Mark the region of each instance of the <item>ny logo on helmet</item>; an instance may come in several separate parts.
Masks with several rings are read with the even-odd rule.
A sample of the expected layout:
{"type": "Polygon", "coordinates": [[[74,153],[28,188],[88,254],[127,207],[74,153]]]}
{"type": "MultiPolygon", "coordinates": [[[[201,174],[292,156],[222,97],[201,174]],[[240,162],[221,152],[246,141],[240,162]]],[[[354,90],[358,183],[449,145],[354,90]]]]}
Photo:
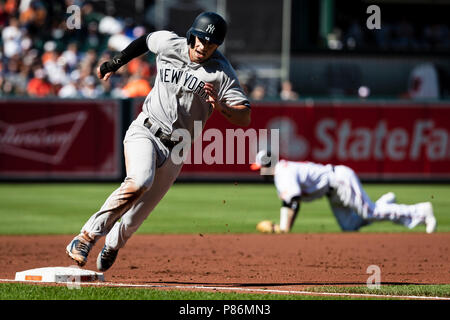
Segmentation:
{"type": "Polygon", "coordinates": [[[214,32],[215,28],[213,24],[209,24],[206,29],[206,33],[207,32],[211,34],[214,32]]]}

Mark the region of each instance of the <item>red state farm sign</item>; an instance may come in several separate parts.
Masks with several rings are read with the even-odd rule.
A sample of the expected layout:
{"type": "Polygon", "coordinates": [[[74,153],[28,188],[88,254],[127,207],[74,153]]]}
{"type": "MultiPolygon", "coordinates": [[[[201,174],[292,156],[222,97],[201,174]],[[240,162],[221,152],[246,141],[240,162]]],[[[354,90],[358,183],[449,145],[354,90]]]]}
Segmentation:
{"type": "Polygon", "coordinates": [[[111,101],[67,101],[57,100],[49,101],[31,100],[23,101],[13,100],[0,102],[0,178],[29,178],[62,179],[70,178],[105,179],[118,179],[121,175],[120,155],[121,149],[118,143],[120,131],[119,105],[111,101]]]}
{"type": "MultiPolygon", "coordinates": [[[[243,130],[278,129],[280,157],[296,161],[311,161],[323,163],[344,164],[350,166],[363,178],[389,179],[394,178],[419,179],[450,179],[450,104],[400,103],[366,103],[362,102],[341,104],[325,103],[316,104],[252,104],[252,126],[243,130]]],[[[182,176],[191,178],[198,176],[217,177],[226,176],[230,178],[255,177],[249,170],[248,164],[188,164],[183,167],[182,176]]],[[[209,129],[220,130],[225,137],[227,128],[235,128],[219,115],[214,114],[206,124],[205,131],[209,129]]],[[[206,139],[202,140],[202,149],[207,149],[211,143],[206,139]]]]}

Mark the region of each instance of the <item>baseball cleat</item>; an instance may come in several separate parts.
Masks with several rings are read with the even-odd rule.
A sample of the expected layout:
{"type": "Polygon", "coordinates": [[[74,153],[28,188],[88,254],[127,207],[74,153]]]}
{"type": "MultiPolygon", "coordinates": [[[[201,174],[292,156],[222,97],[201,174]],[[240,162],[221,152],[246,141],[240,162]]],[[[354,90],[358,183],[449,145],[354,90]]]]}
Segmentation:
{"type": "Polygon", "coordinates": [[[82,267],[86,264],[88,255],[93,245],[91,242],[87,240],[80,234],[73,239],[66,248],[66,251],[69,256],[81,267],[82,267]]]}
{"type": "Polygon", "coordinates": [[[419,223],[425,224],[427,233],[432,233],[436,230],[437,222],[433,212],[432,204],[429,202],[422,202],[424,203],[419,203],[417,204],[417,208],[421,218],[419,223]]]}
{"type": "Polygon", "coordinates": [[[429,234],[434,232],[435,231],[437,226],[437,222],[433,212],[432,204],[430,202],[426,202],[420,204],[422,210],[423,210],[425,217],[426,232],[429,234]]]}
{"type": "Polygon", "coordinates": [[[119,250],[110,249],[105,245],[99,254],[97,258],[97,269],[100,271],[107,271],[114,263],[116,259],[119,250]]]}

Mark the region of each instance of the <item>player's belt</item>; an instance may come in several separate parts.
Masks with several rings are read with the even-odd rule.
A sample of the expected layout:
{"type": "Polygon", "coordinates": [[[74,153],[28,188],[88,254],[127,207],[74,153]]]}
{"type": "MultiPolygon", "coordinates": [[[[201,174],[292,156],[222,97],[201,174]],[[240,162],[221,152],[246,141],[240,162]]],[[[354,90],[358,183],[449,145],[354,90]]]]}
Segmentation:
{"type": "MultiPolygon", "coordinates": [[[[171,140],[171,136],[166,134],[162,132],[161,128],[158,127],[154,134],[161,142],[164,146],[165,146],[170,150],[179,142],[171,140]]],[[[144,126],[148,128],[151,131],[155,130],[151,122],[150,122],[147,117],[144,122],[144,126]]]]}

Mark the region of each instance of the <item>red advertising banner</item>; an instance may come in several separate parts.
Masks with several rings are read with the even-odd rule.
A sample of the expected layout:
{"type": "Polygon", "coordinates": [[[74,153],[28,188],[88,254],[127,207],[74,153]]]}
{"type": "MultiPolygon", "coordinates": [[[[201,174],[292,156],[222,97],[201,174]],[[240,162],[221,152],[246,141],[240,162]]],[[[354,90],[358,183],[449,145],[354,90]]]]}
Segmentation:
{"type": "Polygon", "coordinates": [[[13,179],[117,179],[121,177],[121,149],[120,145],[121,133],[120,108],[117,102],[106,100],[99,101],[87,100],[78,101],[66,100],[5,100],[0,102],[0,178],[13,179]]]}
{"type": "Polygon", "coordinates": [[[298,161],[311,161],[323,163],[344,164],[354,169],[362,178],[373,179],[450,179],[450,104],[446,103],[372,103],[368,102],[340,103],[327,102],[319,103],[310,103],[298,104],[252,104],[252,123],[250,128],[241,128],[245,131],[236,134],[238,127],[229,124],[225,118],[216,113],[210,118],[199,140],[201,144],[200,149],[210,157],[215,152],[218,162],[194,161],[192,154],[190,164],[184,164],[180,178],[218,178],[225,177],[229,179],[258,178],[257,173],[250,172],[247,151],[245,163],[226,163],[226,153],[235,150],[238,143],[249,143],[250,139],[242,140],[256,134],[259,142],[263,128],[269,132],[278,128],[280,158],[298,161]],[[223,150],[213,146],[217,139],[217,129],[223,134],[223,150]],[[227,146],[225,142],[232,141],[225,136],[233,131],[236,138],[234,146],[227,146]]]}

